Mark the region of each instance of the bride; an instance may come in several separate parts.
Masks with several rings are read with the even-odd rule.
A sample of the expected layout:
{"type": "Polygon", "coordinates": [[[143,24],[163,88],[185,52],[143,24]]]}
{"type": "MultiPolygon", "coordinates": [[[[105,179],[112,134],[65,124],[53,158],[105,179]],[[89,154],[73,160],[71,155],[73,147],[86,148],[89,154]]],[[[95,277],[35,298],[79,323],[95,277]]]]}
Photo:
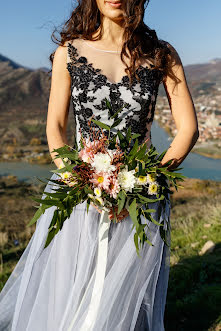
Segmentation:
{"type": "MultiPolygon", "coordinates": [[[[26,331],[164,331],[164,318],[170,263],[170,249],[160,237],[159,228],[153,223],[148,224],[151,231],[151,241],[154,246],[145,243],[139,259],[133,241],[132,220],[125,209],[119,214],[117,223],[111,222],[113,214],[109,214],[109,225],[103,224],[106,229],[104,240],[100,238],[100,211],[91,205],[87,214],[85,202],[75,208],[70,217],[49,245],[44,250],[44,245],[55,206],[48,208],[38,221],[35,232],[0,294],[0,330],[26,331]]],[[[67,144],[66,130],[70,101],[72,102],[76,124],[76,144],[80,139],[80,129],[84,136],[88,137],[88,120],[92,117],[110,125],[111,117],[105,105],[105,98],[110,99],[114,113],[126,102],[127,106],[120,115],[122,120],[115,129],[122,131],[130,126],[133,133],[140,133],[142,139],[151,143],[151,131],[159,85],[163,83],[177,130],[177,133],[161,163],[174,159],[169,168],[176,168],[188,154],[198,139],[198,125],[195,110],[187,84],[181,60],[174,47],[166,41],[159,40],[155,31],[150,29],[143,21],[145,5],[150,1],[140,0],[80,0],[60,33],[61,41],[55,52],[51,55],[52,65],[51,85],[46,128],[49,150],[57,168],[62,167],[62,159],[56,159],[53,150],[67,144]]],[[[165,211],[160,217],[167,221],[170,216],[170,202],[165,211]]],[[[156,211],[153,215],[157,220],[160,201],[150,204],[156,211]]],[[[49,181],[44,190],[51,193],[54,184],[49,181]]],[[[51,179],[59,178],[58,174],[53,173],[51,179]]]]}

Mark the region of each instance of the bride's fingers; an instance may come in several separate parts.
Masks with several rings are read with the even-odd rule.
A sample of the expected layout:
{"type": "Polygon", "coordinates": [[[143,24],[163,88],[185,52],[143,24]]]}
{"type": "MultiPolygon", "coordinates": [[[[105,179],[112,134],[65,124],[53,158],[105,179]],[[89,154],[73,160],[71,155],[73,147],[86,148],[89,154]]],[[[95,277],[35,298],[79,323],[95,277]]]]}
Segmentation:
{"type": "Polygon", "coordinates": [[[99,213],[103,213],[102,212],[96,205],[91,202],[91,204],[99,213]]]}
{"type": "MultiPolygon", "coordinates": [[[[119,215],[117,215],[117,220],[120,221],[129,215],[128,211],[125,208],[124,211],[123,209],[119,215]]],[[[109,218],[110,220],[114,219],[115,215],[114,216],[114,212],[112,209],[109,213],[109,218]]],[[[102,213],[102,209],[101,211],[96,205],[91,202],[91,205],[100,213],[102,213]]],[[[115,212],[117,212],[117,208],[115,208],[115,212]]]]}
{"type": "MultiPolygon", "coordinates": [[[[117,220],[121,220],[128,216],[129,214],[127,210],[126,209],[122,211],[121,212],[118,216],[117,214],[117,220]]],[[[114,213],[111,211],[109,214],[109,219],[113,219],[114,217],[114,213]]]]}

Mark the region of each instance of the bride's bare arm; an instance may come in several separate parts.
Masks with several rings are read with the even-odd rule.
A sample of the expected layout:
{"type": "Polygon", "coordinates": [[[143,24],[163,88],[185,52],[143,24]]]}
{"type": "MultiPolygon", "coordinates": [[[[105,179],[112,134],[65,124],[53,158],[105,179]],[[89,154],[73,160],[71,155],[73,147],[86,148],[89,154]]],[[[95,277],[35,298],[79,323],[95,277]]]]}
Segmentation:
{"type": "Polygon", "coordinates": [[[198,123],[195,108],[193,102],[187,83],[182,63],[180,58],[177,52],[172,45],[168,44],[172,54],[170,64],[170,68],[169,73],[163,82],[164,86],[167,96],[174,121],[177,129],[177,133],[170,146],[167,152],[164,156],[161,162],[162,165],[172,159],[176,159],[169,167],[169,169],[173,169],[183,162],[183,161],[195,144],[199,136],[198,123]],[[173,78],[172,80],[171,71],[177,77],[179,81],[176,87],[173,78]]]}
{"type": "MultiPolygon", "coordinates": [[[[56,152],[52,152],[53,149],[61,147],[68,143],[67,138],[66,131],[68,116],[70,102],[71,90],[71,80],[70,75],[66,67],[67,57],[67,48],[59,45],[55,52],[54,57],[52,69],[51,85],[50,92],[47,117],[46,132],[48,143],[49,149],[52,159],[56,156],[56,152]]],[[[62,164],[62,160],[60,158],[53,160],[57,167],[58,167],[62,164]]]]}

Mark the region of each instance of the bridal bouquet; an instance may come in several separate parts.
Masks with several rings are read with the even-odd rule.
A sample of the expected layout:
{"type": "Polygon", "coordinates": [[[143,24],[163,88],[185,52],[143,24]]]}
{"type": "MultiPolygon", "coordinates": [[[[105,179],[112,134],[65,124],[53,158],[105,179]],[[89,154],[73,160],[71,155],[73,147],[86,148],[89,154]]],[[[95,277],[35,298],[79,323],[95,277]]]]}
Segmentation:
{"type": "MultiPolygon", "coordinates": [[[[57,153],[56,158],[61,158],[64,162],[57,170],[51,170],[59,175],[60,179],[55,180],[49,179],[50,181],[55,183],[58,187],[52,192],[43,192],[47,197],[39,199],[33,197],[32,199],[40,203],[34,216],[27,226],[33,225],[48,207],[56,206],[48,231],[47,239],[44,246],[47,247],[58,231],[62,229],[64,221],[70,217],[74,207],[85,201],[87,202],[87,211],[91,203],[92,203],[102,210],[108,212],[113,209],[115,217],[112,222],[117,222],[117,215],[126,207],[133,222],[133,226],[131,230],[135,227],[134,240],[137,253],[139,256],[139,249],[146,242],[151,245],[153,245],[148,238],[146,231],[149,225],[141,223],[141,216],[160,227],[160,235],[167,245],[167,231],[170,231],[169,226],[164,226],[164,220],[158,222],[168,199],[168,193],[173,193],[168,186],[170,182],[176,189],[178,188],[177,181],[183,181],[185,176],[173,170],[168,171],[167,166],[172,163],[172,159],[162,166],[159,165],[166,151],[160,154],[157,152],[155,147],[151,144],[150,148],[147,148],[147,140],[141,144],[138,143],[139,134],[132,134],[130,126],[125,132],[118,131],[115,135],[112,131],[121,121],[117,116],[122,109],[121,107],[111,118],[115,120],[111,127],[101,122],[91,119],[91,121],[99,128],[93,128],[89,122],[90,129],[90,133],[87,139],[81,136],[81,146],[79,150],[66,145],[53,151],[57,153]],[[159,207],[158,221],[151,215],[156,210],[149,208],[149,204],[161,200],[162,202],[159,207]]],[[[106,100],[107,108],[111,107],[110,102],[106,100]]]]}

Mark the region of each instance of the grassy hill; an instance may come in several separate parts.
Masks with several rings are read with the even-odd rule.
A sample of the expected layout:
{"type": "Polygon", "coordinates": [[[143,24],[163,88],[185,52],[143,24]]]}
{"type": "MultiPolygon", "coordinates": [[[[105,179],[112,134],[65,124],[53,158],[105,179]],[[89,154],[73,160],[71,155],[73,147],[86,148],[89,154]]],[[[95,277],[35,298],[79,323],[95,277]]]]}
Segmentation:
{"type": "MultiPolygon", "coordinates": [[[[185,187],[171,195],[172,208],[171,213],[171,243],[170,274],[165,315],[165,325],[166,331],[216,331],[221,330],[221,227],[221,182],[216,182],[209,180],[187,179],[181,184],[185,187]],[[200,251],[209,239],[216,245],[212,252],[201,255],[200,251]]],[[[3,287],[34,232],[35,226],[26,228],[26,225],[32,217],[35,211],[34,206],[34,201],[30,199],[30,195],[41,191],[44,185],[36,186],[18,183],[15,178],[11,177],[6,180],[0,179],[0,207],[1,211],[0,220],[0,289],[3,287]]]]}

